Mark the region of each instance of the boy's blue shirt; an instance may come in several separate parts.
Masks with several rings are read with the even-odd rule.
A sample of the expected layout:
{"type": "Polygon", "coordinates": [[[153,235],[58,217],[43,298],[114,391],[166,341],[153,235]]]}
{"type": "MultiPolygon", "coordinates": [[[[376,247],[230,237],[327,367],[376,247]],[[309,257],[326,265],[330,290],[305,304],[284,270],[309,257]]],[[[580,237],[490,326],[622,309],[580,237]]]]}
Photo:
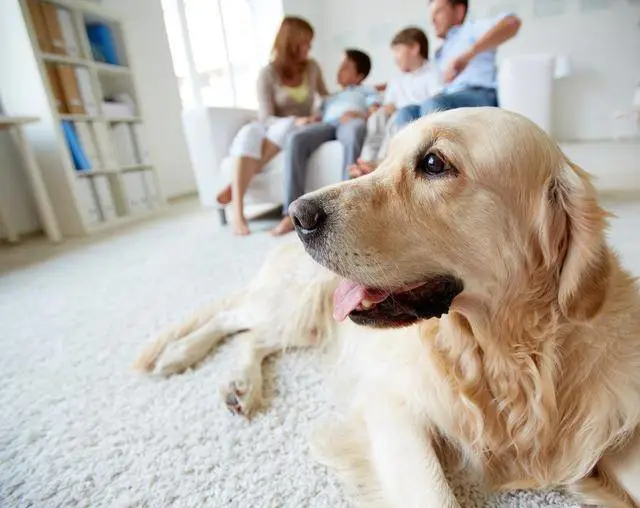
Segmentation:
{"type": "Polygon", "coordinates": [[[321,107],[322,121],[328,123],[332,123],[338,121],[347,112],[351,111],[362,112],[366,112],[370,106],[376,103],[381,103],[381,97],[379,92],[372,87],[364,85],[353,85],[347,87],[341,91],[333,94],[324,99],[321,107]]]}

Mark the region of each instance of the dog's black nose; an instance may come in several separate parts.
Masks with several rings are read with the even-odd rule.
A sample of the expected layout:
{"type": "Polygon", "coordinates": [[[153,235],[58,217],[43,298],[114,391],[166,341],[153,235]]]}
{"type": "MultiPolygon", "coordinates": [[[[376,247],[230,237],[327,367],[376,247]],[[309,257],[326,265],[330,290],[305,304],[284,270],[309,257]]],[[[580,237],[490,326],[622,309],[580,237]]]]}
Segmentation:
{"type": "Polygon", "coordinates": [[[289,208],[289,213],[297,230],[305,234],[311,233],[321,227],[324,223],[327,217],[325,212],[321,205],[316,201],[312,199],[300,198],[292,203],[289,208]]]}

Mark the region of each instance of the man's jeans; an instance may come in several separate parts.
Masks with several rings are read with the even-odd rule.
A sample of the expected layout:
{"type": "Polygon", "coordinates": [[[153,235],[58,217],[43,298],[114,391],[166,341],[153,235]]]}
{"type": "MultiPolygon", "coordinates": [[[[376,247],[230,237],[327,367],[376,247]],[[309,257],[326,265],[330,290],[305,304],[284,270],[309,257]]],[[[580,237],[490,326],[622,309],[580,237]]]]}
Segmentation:
{"type": "Polygon", "coordinates": [[[395,122],[398,127],[403,127],[413,121],[421,117],[438,111],[442,111],[464,107],[497,106],[497,100],[496,89],[474,87],[450,93],[445,93],[436,95],[420,105],[410,105],[402,108],[397,111],[395,122]]]}

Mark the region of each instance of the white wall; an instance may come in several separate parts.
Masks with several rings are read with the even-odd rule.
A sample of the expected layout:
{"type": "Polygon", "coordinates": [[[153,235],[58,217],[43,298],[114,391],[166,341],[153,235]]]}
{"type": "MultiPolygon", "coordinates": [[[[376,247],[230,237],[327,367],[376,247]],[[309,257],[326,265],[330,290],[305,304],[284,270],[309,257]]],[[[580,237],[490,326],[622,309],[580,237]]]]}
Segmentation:
{"type": "Polygon", "coordinates": [[[162,7],[160,0],[102,0],[102,4],[118,13],[123,22],[130,55],[138,87],[139,99],[145,119],[145,125],[149,139],[150,151],[159,173],[161,187],[166,197],[173,197],[191,193],[196,191],[195,179],[183,129],[181,116],[182,108],[176,79],[174,74],[169,46],[165,29],[162,7]]]}
{"type": "MultiPolygon", "coordinates": [[[[608,139],[615,129],[614,111],[629,111],[634,88],[640,80],[640,4],[621,0],[568,0],[553,3],[562,7],[564,13],[547,17],[536,15],[535,8],[543,3],[535,0],[471,0],[470,16],[478,18],[505,11],[516,12],[523,19],[523,26],[517,38],[505,44],[499,53],[499,59],[509,55],[545,52],[553,54],[570,55],[575,70],[572,76],[557,83],[554,101],[554,133],[560,139],[608,139]],[[586,12],[582,10],[582,4],[601,6],[606,8],[586,12]]],[[[320,60],[328,82],[332,83],[344,48],[350,46],[361,47],[373,57],[373,69],[370,81],[385,81],[394,69],[389,43],[394,33],[408,25],[418,25],[428,32],[433,51],[438,44],[429,24],[428,0],[285,0],[285,12],[305,15],[315,24],[318,34],[316,56],[320,60]]]]}
{"type": "Polygon", "coordinates": [[[334,77],[338,67],[333,68],[326,65],[329,61],[327,59],[326,50],[329,46],[329,37],[333,30],[327,27],[325,22],[328,11],[326,5],[328,0],[282,0],[283,12],[287,15],[292,15],[299,16],[309,21],[314,28],[315,34],[312,49],[312,55],[322,66],[327,84],[331,86],[335,80],[334,77]]]}

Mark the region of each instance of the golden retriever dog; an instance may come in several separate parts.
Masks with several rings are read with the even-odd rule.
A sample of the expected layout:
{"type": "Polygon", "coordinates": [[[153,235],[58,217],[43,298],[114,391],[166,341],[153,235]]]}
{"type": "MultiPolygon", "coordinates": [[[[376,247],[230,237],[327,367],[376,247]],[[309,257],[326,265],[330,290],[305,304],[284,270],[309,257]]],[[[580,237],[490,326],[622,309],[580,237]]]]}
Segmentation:
{"type": "Polygon", "coordinates": [[[137,362],[141,368],[167,374],[180,371],[203,358],[222,337],[240,331],[246,346],[237,376],[222,389],[225,402],[233,412],[247,414],[259,403],[261,384],[260,363],[266,355],[289,345],[302,346],[330,340],[340,348],[340,369],[348,379],[340,388],[347,395],[341,419],[324,426],[313,447],[322,461],[335,470],[356,500],[367,506],[452,508],[459,505],[443,473],[443,460],[452,455],[481,476],[491,489],[562,487],[573,493],[584,506],[640,507],[640,295],[632,277],[624,270],[605,240],[606,214],[599,206],[588,175],[569,161],[546,134],[522,116],[495,108],[476,108],[437,113],[410,125],[394,138],[386,160],[370,175],[308,194],[291,205],[290,213],[311,263],[299,247],[288,247],[273,254],[247,290],[208,309],[151,344],[137,362]]]}

